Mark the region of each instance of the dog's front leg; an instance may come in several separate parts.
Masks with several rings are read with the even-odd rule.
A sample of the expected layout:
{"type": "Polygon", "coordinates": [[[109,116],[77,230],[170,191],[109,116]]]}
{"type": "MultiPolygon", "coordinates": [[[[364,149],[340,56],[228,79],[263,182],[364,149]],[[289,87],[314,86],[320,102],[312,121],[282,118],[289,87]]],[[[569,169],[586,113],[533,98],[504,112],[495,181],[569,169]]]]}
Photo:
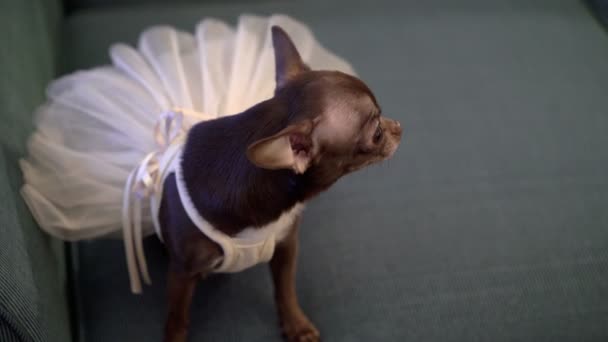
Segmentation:
{"type": "Polygon", "coordinates": [[[178,269],[178,267],[171,265],[169,268],[167,285],[168,293],[168,315],[165,328],[165,342],[185,342],[187,339],[187,331],[189,323],[190,311],[190,306],[197,282],[200,278],[200,275],[192,275],[178,269]]]}
{"type": "Polygon", "coordinates": [[[276,247],[275,253],[270,263],[275,290],[275,298],[282,329],[287,341],[299,341],[314,342],[319,341],[319,332],[302,311],[298,302],[295,283],[296,269],[296,262],[298,250],[298,228],[299,220],[297,220],[288,236],[276,247]]]}

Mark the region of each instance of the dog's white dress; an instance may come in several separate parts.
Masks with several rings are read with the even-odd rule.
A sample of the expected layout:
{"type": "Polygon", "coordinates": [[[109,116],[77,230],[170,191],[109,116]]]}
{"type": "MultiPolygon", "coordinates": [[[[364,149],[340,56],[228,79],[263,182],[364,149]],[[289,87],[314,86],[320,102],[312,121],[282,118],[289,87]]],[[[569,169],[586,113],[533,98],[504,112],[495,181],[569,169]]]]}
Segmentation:
{"type": "Polygon", "coordinates": [[[147,278],[141,239],[151,233],[155,214],[151,214],[152,204],[158,202],[158,185],[162,183],[161,171],[163,157],[175,147],[194,123],[240,112],[272,96],[274,89],[274,59],[270,29],[271,25],[279,25],[291,36],[304,61],[314,69],[337,70],[353,74],[350,64],[320,46],[306,26],[286,16],[257,17],[245,15],[240,17],[235,29],[214,19],[206,19],[197,24],[194,35],[166,26],[151,27],[142,33],[136,49],[124,44],[115,44],[110,48],[111,65],[73,73],[51,83],[47,90],[48,100],[36,113],[36,128],[28,143],[28,156],[20,161],[24,179],[22,195],[41,228],[60,239],[75,240],[120,236],[121,226],[129,261],[133,291],[141,291],[132,273],[137,273],[133,254],[137,255],[139,270],[147,278]]]}

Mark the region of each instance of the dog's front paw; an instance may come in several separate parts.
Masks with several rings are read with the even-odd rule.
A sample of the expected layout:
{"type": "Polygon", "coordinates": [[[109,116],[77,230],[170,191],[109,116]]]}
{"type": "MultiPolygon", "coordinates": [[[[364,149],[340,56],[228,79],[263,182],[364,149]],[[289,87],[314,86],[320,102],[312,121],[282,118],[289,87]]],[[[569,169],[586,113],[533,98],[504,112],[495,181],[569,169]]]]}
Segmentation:
{"type": "Polygon", "coordinates": [[[287,342],[320,342],[320,334],[317,329],[304,314],[299,314],[282,318],[282,327],[283,333],[287,342]]]}

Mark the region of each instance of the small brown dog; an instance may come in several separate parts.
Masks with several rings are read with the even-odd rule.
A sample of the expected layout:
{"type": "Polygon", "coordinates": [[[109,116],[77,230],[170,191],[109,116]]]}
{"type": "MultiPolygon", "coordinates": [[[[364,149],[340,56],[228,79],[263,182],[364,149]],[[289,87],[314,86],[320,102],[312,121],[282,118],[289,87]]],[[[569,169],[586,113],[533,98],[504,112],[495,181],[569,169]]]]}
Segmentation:
{"type": "Polygon", "coordinates": [[[367,86],[357,78],[336,71],[312,71],[302,61],[293,43],[283,30],[275,26],[272,31],[276,70],[276,88],[274,97],[239,114],[199,123],[192,128],[185,143],[180,164],[181,175],[172,174],[166,179],[159,215],[163,237],[169,253],[170,263],[168,274],[168,316],[165,329],[165,342],[186,341],[191,300],[198,280],[218,270],[229,256],[221,243],[201,231],[199,220],[229,239],[242,237],[246,231],[273,231],[271,249],[265,249],[266,257],[259,257],[253,263],[269,260],[274,283],[276,303],[284,335],[288,341],[319,341],[319,332],[301,310],[295,291],[296,258],[298,245],[298,226],[300,210],[304,203],[330,186],[345,174],[392,156],[399,144],[402,131],[399,122],[382,117],[374,96],[367,86]],[[190,197],[190,207],[199,213],[193,213],[180,195],[180,183],[190,197]]]}

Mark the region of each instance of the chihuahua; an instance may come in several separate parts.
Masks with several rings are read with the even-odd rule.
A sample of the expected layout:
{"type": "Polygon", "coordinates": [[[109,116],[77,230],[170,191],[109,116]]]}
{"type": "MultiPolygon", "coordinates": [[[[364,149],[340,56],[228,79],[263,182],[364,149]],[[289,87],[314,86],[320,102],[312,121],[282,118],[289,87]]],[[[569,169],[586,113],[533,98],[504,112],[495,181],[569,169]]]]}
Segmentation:
{"type": "Polygon", "coordinates": [[[336,71],[312,71],[302,60],[293,42],[282,28],[273,25],[271,32],[274,51],[276,88],[272,98],[257,104],[241,113],[198,123],[188,133],[180,160],[181,174],[171,173],[164,182],[159,214],[159,222],[170,260],[168,274],[168,310],[164,341],[171,342],[186,341],[191,300],[198,280],[220,269],[228,257],[226,239],[237,239],[263,232],[273,231],[271,244],[263,243],[263,251],[253,253],[254,262],[237,265],[235,272],[259,262],[269,261],[273,281],[276,304],[284,336],[287,341],[320,341],[319,332],[303,312],[298,302],[295,287],[296,261],[298,246],[298,227],[301,209],[306,202],[328,188],[344,175],[393,156],[400,142],[402,130],[398,122],[384,117],[370,89],[358,78],[336,71]],[[180,182],[189,196],[189,207],[180,196],[180,182]],[[213,234],[201,228],[199,222],[212,227],[213,234]],[[223,235],[221,241],[211,235],[223,235]]]}

